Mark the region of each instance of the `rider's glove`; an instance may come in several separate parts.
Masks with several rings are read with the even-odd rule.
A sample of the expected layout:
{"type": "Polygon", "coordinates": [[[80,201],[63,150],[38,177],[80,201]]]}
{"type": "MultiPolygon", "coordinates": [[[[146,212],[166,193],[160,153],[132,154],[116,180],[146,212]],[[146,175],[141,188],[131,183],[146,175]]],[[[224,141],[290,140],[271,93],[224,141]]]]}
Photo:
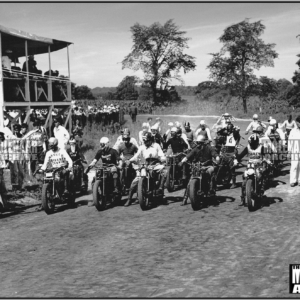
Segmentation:
{"type": "Polygon", "coordinates": [[[125,162],[127,166],[129,166],[131,162],[128,160],[125,161],[125,162]]]}
{"type": "Polygon", "coordinates": [[[181,167],[183,164],[183,162],[181,161],[178,163],[179,164],[177,165],[181,167]]]}
{"type": "Polygon", "coordinates": [[[235,166],[239,165],[238,164],[238,160],[236,159],[234,159],[233,164],[235,166]]]}

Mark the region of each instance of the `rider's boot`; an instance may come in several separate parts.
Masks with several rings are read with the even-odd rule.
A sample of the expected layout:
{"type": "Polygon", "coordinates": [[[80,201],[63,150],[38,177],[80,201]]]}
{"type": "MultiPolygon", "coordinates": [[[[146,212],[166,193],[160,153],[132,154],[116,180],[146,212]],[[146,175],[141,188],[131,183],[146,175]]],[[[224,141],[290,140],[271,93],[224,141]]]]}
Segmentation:
{"type": "Polygon", "coordinates": [[[232,176],[232,183],[230,187],[230,189],[233,189],[237,187],[236,182],[236,176],[232,176]]]}
{"type": "Polygon", "coordinates": [[[126,207],[130,206],[132,201],[132,197],[134,193],[134,190],[130,189],[129,192],[128,199],[126,203],[123,205],[126,207]]]}
{"type": "Polygon", "coordinates": [[[180,205],[183,206],[187,204],[188,196],[188,187],[189,189],[188,185],[187,187],[184,194],[182,202],[180,205]]]}
{"type": "Polygon", "coordinates": [[[163,175],[161,175],[160,185],[158,189],[158,192],[163,194],[165,182],[166,181],[166,177],[163,175]]]}
{"type": "Polygon", "coordinates": [[[81,173],[81,188],[84,188],[86,185],[85,179],[85,175],[83,171],[81,173]]]}
{"type": "Polygon", "coordinates": [[[63,195],[65,196],[69,194],[68,187],[68,179],[66,175],[65,174],[64,185],[64,190],[63,195]]]}
{"type": "Polygon", "coordinates": [[[210,187],[209,196],[215,196],[216,192],[215,176],[212,176],[211,179],[210,183],[210,187]]]}
{"type": "Polygon", "coordinates": [[[118,182],[118,178],[113,178],[114,186],[114,192],[115,194],[119,194],[118,182]]]}
{"type": "Polygon", "coordinates": [[[241,195],[241,200],[239,206],[244,206],[245,204],[245,196],[243,195],[241,195]]]}

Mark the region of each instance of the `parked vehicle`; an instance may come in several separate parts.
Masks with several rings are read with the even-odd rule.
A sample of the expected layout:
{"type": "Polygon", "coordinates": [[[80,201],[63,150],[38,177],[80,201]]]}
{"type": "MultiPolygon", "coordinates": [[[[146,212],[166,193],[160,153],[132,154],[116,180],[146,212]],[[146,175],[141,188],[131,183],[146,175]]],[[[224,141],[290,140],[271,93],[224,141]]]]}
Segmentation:
{"type": "Polygon", "coordinates": [[[139,172],[138,190],[137,194],[140,206],[142,210],[146,210],[152,202],[162,200],[164,196],[163,193],[159,193],[158,189],[160,184],[160,174],[158,175],[156,174],[158,170],[165,166],[159,165],[156,166],[157,162],[156,160],[149,163],[145,162],[146,163],[140,163],[138,168],[139,172]]]}
{"type": "Polygon", "coordinates": [[[120,201],[122,196],[121,194],[115,194],[114,191],[113,177],[111,171],[112,164],[103,164],[100,166],[94,166],[96,173],[92,183],[93,201],[95,206],[98,211],[103,211],[106,207],[107,204],[117,205],[120,201]]]}
{"type": "Polygon", "coordinates": [[[62,204],[67,203],[69,207],[73,207],[75,203],[76,198],[74,189],[72,187],[67,195],[63,195],[64,189],[64,181],[62,182],[60,177],[60,173],[65,167],[64,166],[57,168],[50,168],[46,169],[43,176],[42,195],[42,207],[46,214],[53,214],[56,204],[62,204]]]}

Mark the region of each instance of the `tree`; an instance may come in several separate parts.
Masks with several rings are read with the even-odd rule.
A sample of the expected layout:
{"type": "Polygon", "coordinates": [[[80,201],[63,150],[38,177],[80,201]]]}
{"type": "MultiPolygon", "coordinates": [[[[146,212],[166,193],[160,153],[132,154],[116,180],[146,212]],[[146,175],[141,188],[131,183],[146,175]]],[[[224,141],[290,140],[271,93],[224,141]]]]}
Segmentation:
{"type": "Polygon", "coordinates": [[[84,85],[79,86],[75,87],[74,94],[75,99],[79,100],[86,99],[95,99],[94,95],[92,94],[91,90],[88,86],[84,85]]]}
{"type": "Polygon", "coordinates": [[[271,107],[275,104],[275,100],[278,94],[278,84],[276,80],[269,78],[266,76],[261,76],[259,80],[258,90],[257,93],[259,97],[260,101],[260,112],[262,112],[262,109],[263,103],[267,103],[269,107],[271,107]]]}
{"type": "Polygon", "coordinates": [[[163,84],[167,84],[172,78],[184,83],[179,73],[182,69],[186,73],[195,69],[196,66],[194,57],[183,53],[186,48],[189,48],[187,43],[189,38],[183,36],[187,33],[185,31],[180,31],[178,26],[171,20],[169,20],[163,25],[157,22],[149,26],[149,27],[135,23],[130,29],[132,33],[133,41],[132,51],[126,56],[122,62],[122,68],[129,68],[135,71],[140,70],[144,71],[144,82],[150,85],[152,91],[153,99],[156,103],[157,97],[157,87],[158,83],[163,84]]]}
{"type": "Polygon", "coordinates": [[[117,100],[136,100],[138,97],[139,96],[137,91],[136,89],[136,85],[139,81],[139,78],[136,76],[126,76],[121,82],[118,86],[115,94],[117,100]]]}
{"type": "Polygon", "coordinates": [[[250,23],[248,19],[228,27],[224,31],[223,35],[218,39],[224,44],[219,53],[212,53],[212,59],[207,68],[210,70],[210,78],[222,85],[229,87],[232,94],[236,96],[242,101],[244,112],[247,113],[247,101],[249,97],[257,93],[257,88],[258,80],[254,73],[254,70],[259,70],[262,66],[269,67],[274,67],[274,59],[278,57],[278,55],[273,49],[276,44],[266,44],[260,37],[264,31],[265,27],[260,21],[250,23]]]}

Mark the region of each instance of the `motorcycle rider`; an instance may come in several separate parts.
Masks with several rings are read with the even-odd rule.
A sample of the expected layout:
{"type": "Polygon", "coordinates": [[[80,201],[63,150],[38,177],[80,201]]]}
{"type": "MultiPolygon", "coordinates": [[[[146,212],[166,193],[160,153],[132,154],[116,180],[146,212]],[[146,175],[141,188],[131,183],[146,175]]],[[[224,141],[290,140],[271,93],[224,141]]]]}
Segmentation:
{"type": "MultiPolygon", "coordinates": [[[[162,194],[163,194],[164,186],[166,179],[166,170],[162,163],[166,161],[166,158],[159,144],[157,144],[154,140],[153,134],[149,133],[145,133],[147,134],[144,137],[144,145],[140,146],[140,147],[138,151],[130,160],[132,162],[138,161],[137,160],[140,155],[144,159],[149,162],[151,162],[151,160],[157,160],[158,164],[156,166],[157,170],[155,171],[158,177],[158,173],[160,173],[161,177],[160,185],[158,191],[162,194]]],[[[132,201],[132,197],[137,188],[139,177],[137,176],[133,181],[130,188],[129,192],[128,201],[128,207],[132,201]]]]}
{"type": "MultiPolygon", "coordinates": [[[[205,137],[202,135],[198,135],[196,141],[197,145],[185,158],[184,157],[180,163],[180,165],[181,165],[186,162],[193,162],[191,161],[197,162],[206,163],[205,165],[210,167],[206,170],[206,172],[209,176],[210,180],[210,194],[211,196],[215,195],[216,186],[215,173],[215,169],[212,165],[212,160],[214,157],[218,163],[220,161],[219,157],[214,148],[207,143],[205,137]]],[[[182,204],[180,205],[184,205],[187,204],[188,195],[185,193],[182,204]]],[[[189,187],[189,185],[188,184],[187,191],[189,187]]]]}
{"type": "MultiPolygon", "coordinates": [[[[130,136],[127,131],[124,130],[123,135],[123,141],[124,142],[119,145],[117,150],[119,154],[122,158],[119,162],[119,168],[122,169],[125,164],[129,167],[128,169],[130,173],[131,174],[127,174],[130,178],[134,178],[135,172],[133,167],[132,169],[132,164],[129,160],[137,153],[139,148],[130,141],[130,136]]],[[[127,201],[124,206],[126,207],[130,205],[130,201],[127,201]]],[[[122,172],[121,171],[121,176],[119,177],[122,177],[122,172]]],[[[122,178],[121,178],[121,182],[122,182],[122,178]]]]}
{"type": "Polygon", "coordinates": [[[205,139],[211,142],[212,140],[210,130],[207,125],[206,125],[204,120],[201,120],[199,126],[199,127],[195,132],[195,137],[197,137],[198,135],[202,135],[206,138],[205,139]]]}
{"type": "Polygon", "coordinates": [[[233,161],[233,157],[235,156],[236,148],[236,147],[239,143],[241,137],[240,134],[240,129],[232,124],[230,120],[228,123],[226,127],[222,129],[221,130],[220,134],[225,136],[226,138],[224,146],[221,150],[222,152],[222,160],[226,163],[230,162],[229,163],[230,171],[231,169],[232,184],[230,188],[232,189],[237,187],[236,182],[236,178],[235,167],[233,161]]]}
{"type": "Polygon", "coordinates": [[[58,142],[57,138],[51,137],[48,142],[49,148],[50,150],[46,152],[46,154],[44,162],[42,166],[39,171],[40,172],[44,172],[47,168],[49,163],[51,163],[51,167],[53,168],[57,168],[59,167],[68,165],[67,168],[60,171],[60,179],[62,184],[64,180],[64,190],[63,194],[66,195],[68,194],[73,181],[73,174],[72,172],[73,162],[69,155],[68,154],[65,149],[62,149],[58,147],[58,142]]]}
{"type": "Polygon", "coordinates": [[[144,122],[142,125],[142,129],[143,130],[139,131],[139,144],[140,146],[144,144],[143,139],[144,135],[148,132],[150,132],[150,126],[149,128],[148,123],[144,122]]]}
{"type": "Polygon", "coordinates": [[[120,159],[121,160],[117,150],[114,149],[109,146],[110,142],[108,138],[103,136],[100,140],[100,148],[96,154],[95,157],[85,172],[87,174],[90,169],[97,163],[100,158],[101,158],[103,164],[111,164],[115,165],[111,167],[110,170],[113,177],[114,191],[115,194],[119,194],[119,185],[120,187],[119,178],[119,173],[117,167],[119,163],[120,159]]]}
{"type": "MultiPolygon", "coordinates": [[[[268,165],[264,164],[263,165],[263,161],[264,157],[267,164],[271,164],[270,160],[266,157],[267,153],[266,154],[264,146],[260,143],[260,139],[258,134],[254,133],[248,139],[248,144],[243,150],[241,153],[236,155],[236,159],[234,161],[234,165],[237,165],[240,160],[246,155],[249,154],[249,159],[248,163],[252,163],[256,165],[261,165],[261,172],[262,173],[258,174],[258,177],[262,176],[262,184],[261,189],[262,195],[264,192],[266,187],[267,177],[268,165]]],[[[246,185],[246,178],[243,173],[243,180],[241,192],[241,201],[240,205],[244,205],[245,203],[246,189],[245,191],[246,185]]]]}
{"type": "Polygon", "coordinates": [[[127,128],[125,128],[121,131],[121,135],[118,137],[116,142],[113,147],[113,149],[117,150],[120,144],[123,143],[123,136],[124,134],[128,135],[130,139],[130,143],[134,144],[138,149],[138,144],[135,138],[131,137],[130,136],[130,132],[129,128],[125,127],[127,128]]]}
{"type": "Polygon", "coordinates": [[[185,133],[187,137],[188,142],[190,146],[191,148],[194,140],[194,135],[192,130],[191,129],[190,124],[189,122],[185,122],[184,125],[185,133]]]}
{"type": "Polygon", "coordinates": [[[159,132],[159,126],[157,122],[156,124],[154,124],[151,128],[151,133],[154,139],[154,142],[158,144],[161,148],[164,148],[164,144],[165,142],[163,138],[159,132]]]}
{"type": "MultiPolygon", "coordinates": [[[[165,144],[165,149],[166,149],[170,146],[173,153],[175,155],[179,153],[183,153],[184,151],[188,149],[188,146],[184,140],[181,136],[181,130],[180,128],[172,127],[171,130],[171,137],[165,144]]],[[[187,170],[184,169],[188,166],[184,163],[183,166],[183,180],[186,181],[187,175],[187,170]]],[[[183,158],[181,157],[185,155],[180,155],[182,156],[177,158],[183,158]]]]}
{"type": "Polygon", "coordinates": [[[252,130],[254,130],[259,126],[263,126],[261,127],[266,128],[267,126],[265,124],[258,120],[258,115],[256,114],[253,115],[253,120],[248,126],[245,132],[246,136],[252,128],[252,130]]]}
{"type": "Polygon", "coordinates": [[[73,167],[74,165],[78,166],[78,171],[80,175],[81,179],[81,186],[82,188],[87,186],[88,184],[88,178],[86,174],[84,174],[84,167],[82,163],[82,162],[87,163],[87,162],[80,149],[74,137],[72,135],[69,141],[70,147],[66,150],[73,162],[73,167]]]}

